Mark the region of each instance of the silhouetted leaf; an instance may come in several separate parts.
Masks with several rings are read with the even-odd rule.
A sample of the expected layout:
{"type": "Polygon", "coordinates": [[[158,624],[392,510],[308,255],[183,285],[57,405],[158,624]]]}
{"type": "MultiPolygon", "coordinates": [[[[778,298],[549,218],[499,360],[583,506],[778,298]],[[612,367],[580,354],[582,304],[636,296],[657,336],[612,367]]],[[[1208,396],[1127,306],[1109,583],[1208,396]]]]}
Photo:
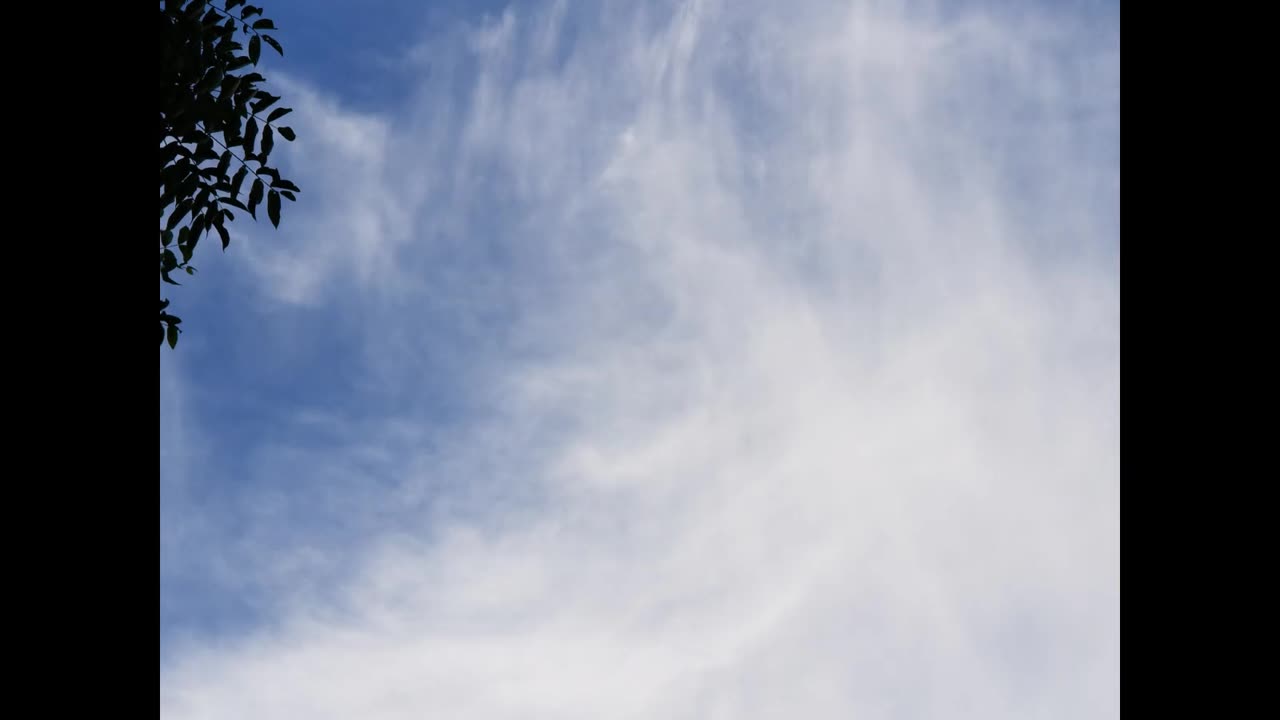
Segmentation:
{"type": "Polygon", "coordinates": [[[255,35],[249,40],[248,53],[248,57],[251,63],[255,65],[259,62],[261,47],[261,43],[260,36],[255,35]]]}
{"type": "Polygon", "coordinates": [[[234,198],[238,197],[244,180],[248,173],[248,166],[243,164],[233,177],[230,191],[230,195],[234,198]]]}
{"type": "Polygon", "coordinates": [[[222,155],[216,169],[216,175],[219,177],[224,177],[229,168],[230,162],[233,156],[230,150],[226,150],[222,155]]]}
{"type": "Polygon", "coordinates": [[[256,138],[258,129],[256,121],[251,117],[246,123],[243,145],[245,153],[254,153],[254,142],[256,138]]]}
{"type": "Polygon", "coordinates": [[[222,244],[224,251],[230,242],[229,233],[226,228],[219,224],[216,229],[220,236],[222,244]]]}
{"type": "Polygon", "coordinates": [[[201,143],[197,145],[196,151],[194,155],[194,159],[196,163],[201,163],[219,158],[214,149],[212,139],[206,137],[201,143]]]}
{"type": "Polygon", "coordinates": [[[201,215],[194,218],[190,226],[190,236],[189,247],[194,248],[200,238],[202,233],[206,230],[205,223],[205,216],[201,215]]]}
{"type": "Polygon", "coordinates": [[[264,91],[259,91],[256,97],[260,100],[254,106],[254,113],[260,113],[272,105],[281,98],[278,96],[274,96],[264,91]]]}
{"type": "Polygon", "coordinates": [[[286,139],[286,140],[291,142],[295,140],[295,134],[292,128],[287,126],[278,128],[278,133],[286,139]]]}
{"type": "Polygon", "coordinates": [[[195,88],[194,92],[198,95],[209,92],[221,83],[223,76],[223,70],[219,67],[214,67],[209,70],[195,88]]]}
{"type": "Polygon", "coordinates": [[[279,55],[283,57],[284,53],[281,44],[272,37],[264,35],[263,38],[270,46],[276,50],[279,55]]]}
{"type": "Polygon", "coordinates": [[[275,191],[271,191],[268,196],[268,216],[274,226],[278,228],[280,216],[281,204],[280,195],[275,191]]]}
{"type": "Polygon", "coordinates": [[[265,187],[260,179],[255,179],[251,190],[249,199],[248,210],[256,219],[256,208],[263,198],[265,187]]]}
{"type": "Polygon", "coordinates": [[[167,335],[168,343],[173,350],[175,348],[178,341],[179,329],[176,325],[170,324],[167,331],[167,335]]]}
{"type": "Polygon", "coordinates": [[[274,139],[271,125],[265,125],[262,132],[261,149],[261,155],[264,162],[269,155],[274,145],[274,139]]]}
{"type": "Polygon", "coordinates": [[[184,201],[178,205],[170,216],[165,228],[170,230],[177,226],[185,215],[190,211],[191,207],[190,201],[184,201]]]}
{"type": "Polygon", "coordinates": [[[265,18],[255,21],[252,25],[253,30],[264,30],[277,29],[271,20],[265,18]]]}
{"type": "Polygon", "coordinates": [[[277,108],[268,115],[267,120],[269,122],[274,122],[288,113],[292,112],[292,108],[277,108]]]}

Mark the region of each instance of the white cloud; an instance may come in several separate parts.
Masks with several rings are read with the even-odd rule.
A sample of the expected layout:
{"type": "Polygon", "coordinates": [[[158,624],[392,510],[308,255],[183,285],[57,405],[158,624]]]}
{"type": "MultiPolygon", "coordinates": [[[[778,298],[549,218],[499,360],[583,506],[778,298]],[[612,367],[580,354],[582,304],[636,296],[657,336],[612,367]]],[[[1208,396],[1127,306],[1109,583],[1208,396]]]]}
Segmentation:
{"type": "Polygon", "coordinates": [[[219,644],[184,646],[162,670],[161,711],[166,718],[911,718],[1119,717],[1118,287],[1111,148],[1118,119],[1118,41],[1083,21],[971,11],[955,17],[878,2],[841,6],[694,2],[671,8],[510,11],[439,54],[472,52],[477,71],[465,106],[450,108],[453,77],[432,73],[404,118],[358,117],[291,85],[316,144],[297,175],[335,198],[303,221],[314,244],[263,262],[293,301],[355,279],[379,351],[378,376],[413,393],[429,326],[381,311],[388,305],[455,310],[474,341],[495,308],[516,316],[493,333],[479,394],[494,403],[494,413],[437,437],[416,417],[402,439],[382,441],[384,424],[311,459],[317,469],[372,446],[390,457],[377,472],[393,489],[351,493],[352,513],[409,506],[356,552],[355,569],[326,591],[292,592],[273,628],[219,644]],[[576,44],[561,58],[554,21],[576,22],[576,44]],[[381,285],[376,269],[396,268],[394,284],[381,285]],[[369,184],[341,202],[353,176],[369,184]]]}
{"type": "Polygon", "coordinates": [[[277,155],[284,156],[283,175],[307,180],[299,203],[288,204],[289,221],[283,233],[250,230],[235,258],[246,261],[260,276],[260,284],[275,298],[289,303],[314,304],[337,287],[353,282],[365,292],[395,277],[394,255],[398,247],[411,240],[411,221],[418,201],[409,186],[390,169],[397,148],[389,120],[342,107],[337,101],[281,73],[271,79],[296,111],[279,122],[295,127],[299,140],[277,155]]]}

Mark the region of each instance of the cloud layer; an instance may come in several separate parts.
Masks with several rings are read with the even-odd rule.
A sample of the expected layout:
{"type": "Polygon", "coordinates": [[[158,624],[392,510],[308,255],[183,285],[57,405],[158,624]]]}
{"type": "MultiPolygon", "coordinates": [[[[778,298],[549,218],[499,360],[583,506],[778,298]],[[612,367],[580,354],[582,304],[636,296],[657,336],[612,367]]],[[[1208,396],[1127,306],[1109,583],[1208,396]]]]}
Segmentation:
{"type": "MultiPolygon", "coordinates": [[[[164,718],[939,718],[1119,717],[1119,566],[1118,27],[1114,18],[969,5],[724,2],[559,4],[528,6],[426,39],[403,58],[422,80],[394,114],[362,116],[300,82],[290,83],[300,137],[292,171],[311,193],[290,235],[243,238],[239,271],[272,295],[262,318],[290,339],[268,348],[281,364],[323,332],[340,338],[353,390],[320,408],[291,404],[288,426],[246,442],[234,522],[201,517],[197,504],[172,501],[187,533],[235,539],[205,558],[161,526],[164,551],[264,600],[270,620],[237,634],[191,634],[162,663],[161,707],[164,718]]],[[[202,419],[170,402],[165,421],[194,444],[202,419]]],[[[166,492],[190,499],[180,472],[166,492]]]]}

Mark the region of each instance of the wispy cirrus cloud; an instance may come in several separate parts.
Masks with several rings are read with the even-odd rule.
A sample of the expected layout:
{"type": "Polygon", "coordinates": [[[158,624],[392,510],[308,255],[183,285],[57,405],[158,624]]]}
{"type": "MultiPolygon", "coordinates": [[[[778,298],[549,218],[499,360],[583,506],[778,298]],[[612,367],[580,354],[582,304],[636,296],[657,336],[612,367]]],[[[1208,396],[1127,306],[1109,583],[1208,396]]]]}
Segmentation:
{"type": "Polygon", "coordinates": [[[275,240],[250,238],[243,269],[267,280],[268,315],[304,344],[336,343],[350,363],[327,378],[349,388],[273,406],[283,423],[255,439],[223,440],[244,453],[244,481],[222,509],[226,582],[256,592],[270,621],[222,636],[193,633],[162,664],[161,708],[165,717],[734,717],[1115,717],[1118,712],[1118,30],[1112,18],[975,5],[943,12],[922,3],[682,3],[545,3],[427,38],[406,62],[431,68],[397,114],[361,115],[295,82],[300,143],[290,160],[313,198],[275,240]]]}

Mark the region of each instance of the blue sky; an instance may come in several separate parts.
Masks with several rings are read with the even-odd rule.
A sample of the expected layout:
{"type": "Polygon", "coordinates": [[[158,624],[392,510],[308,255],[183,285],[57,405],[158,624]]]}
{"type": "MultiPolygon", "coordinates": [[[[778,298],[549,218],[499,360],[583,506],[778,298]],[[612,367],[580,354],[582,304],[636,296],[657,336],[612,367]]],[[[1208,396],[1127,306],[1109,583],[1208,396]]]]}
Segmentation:
{"type": "Polygon", "coordinates": [[[264,71],[293,113],[298,141],[276,151],[303,192],[278,229],[238,221],[227,253],[203,247],[195,279],[169,294],[187,329],[176,352],[161,349],[161,705],[164,718],[419,718],[1119,717],[1119,19],[1111,3],[739,2],[287,2],[267,5],[287,54],[264,71]]]}

